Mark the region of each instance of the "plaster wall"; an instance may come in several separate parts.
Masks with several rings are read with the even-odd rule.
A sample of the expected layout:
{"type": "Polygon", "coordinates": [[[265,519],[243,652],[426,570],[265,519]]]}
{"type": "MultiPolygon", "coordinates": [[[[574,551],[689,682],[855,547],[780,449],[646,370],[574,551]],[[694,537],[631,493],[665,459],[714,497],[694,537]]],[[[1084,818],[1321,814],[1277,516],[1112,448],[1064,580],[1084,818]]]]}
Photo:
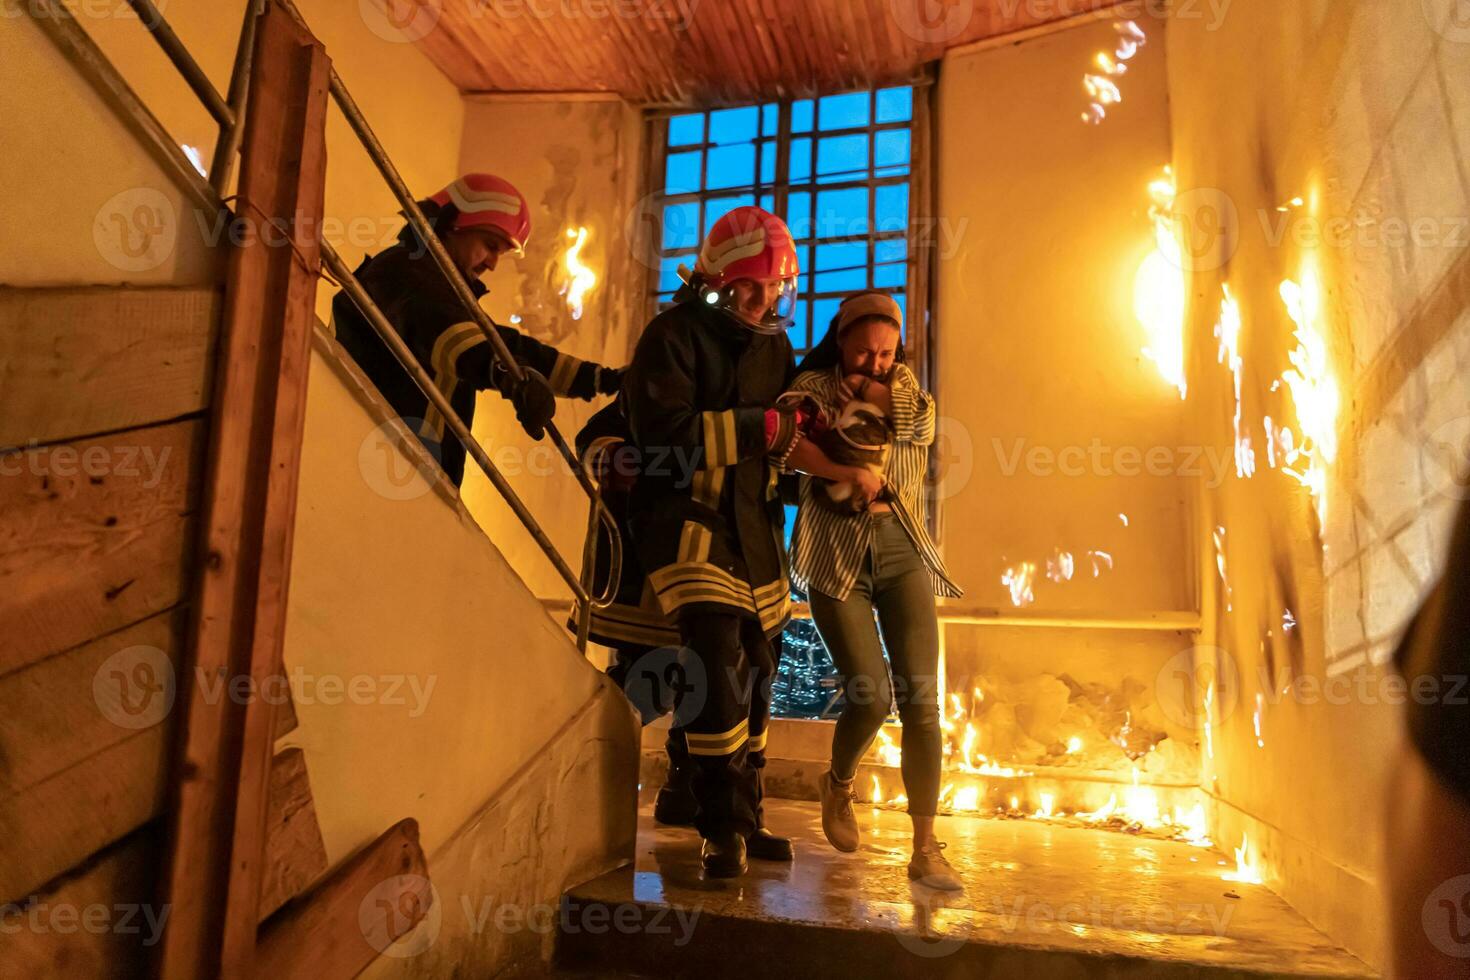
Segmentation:
{"type": "MultiPolygon", "coordinates": [[[[636,218],[643,127],[639,112],[618,100],[571,101],[519,100],[509,96],[483,100],[467,96],[460,169],[492,171],[514,182],[532,207],[532,234],[524,257],[505,257],[496,271],[484,277],[491,291],[482,302],[499,323],[508,324],[571,355],[613,367],[625,366],[643,325],[645,267],[638,234],[647,229],[636,218]],[[597,274],[597,284],[586,294],[582,316],[574,319],[565,297],[567,249],[576,242],[567,232],[587,228],[581,259],[597,274]]],[[[549,442],[534,443],[523,433],[508,402],[495,392],[480,395],[474,432],[574,570],[579,572],[588,514],[588,500],[549,442]]],[[[485,476],[472,466],[463,486],[464,503],[535,593],[542,597],[571,598],[569,589],[485,476]]],[[[602,397],[593,402],[559,399],[556,423],[570,443],[585,421],[608,400],[602,397]]]]}
{"type": "Polygon", "coordinates": [[[1403,625],[1441,566],[1451,518],[1462,494],[1455,487],[1470,399],[1463,381],[1470,354],[1467,151],[1470,147],[1470,37],[1452,2],[1252,3],[1236,3],[1218,24],[1178,17],[1169,26],[1170,82],[1182,222],[1191,232],[1191,401],[1200,438],[1222,448],[1233,444],[1234,380],[1216,360],[1215,328],[1225,283],[1240,301],[1243,369],[1241,415],[1259,461],[1256,475],[1202,491],[1197,545],[1205,587],[1200,687],[1217,680],[1211,755],[1205,758],[1204,786],[1219,799],[1218,836],[1233,847],[1248,833],[1273,887],[1316,924],[1371,962],[1382,962],[1380,804],[1399,731],[1389,660],[1403,625]],[[1319,279],[1322,310],[1315,322],[1341,393],[1336,458],[1329,463],[1321,515],[1301,485],[1268,464],[1264,417],[1301,430],[1298,410],[1281,378],[1296,340],[1278,288],[1284,279],[1304,283],[1319,279]],[[1216,563],[1216,531],[1222,539],[1223,575],[1216,563]],[[1284,629],[1288,609],[1298,626],[1284,629]]]}
{"type": "MultiPolygon", "coordinates": [[[[1135,271],[1154,246],[1148,185],[1172,159],[1164,29],[1152,19],[1141,22],[1149,37],[1119,82],[1124,99],[1099,127],[1081,121],[1088,100],[1081,81],[1099,51],[1114,51],[1118,36],[1111,21],[1101,21],[1024,42],[945,58],[938,87],[936,385],[941,423],[942,546],[953,574],[968,593],[957,605],[997,608],[1006,613],[1090,611],[1121,616],[1194,609],[1196,598],[1189,529],[1194,483],[1228,461],[1204,459],[1187,429],[1186,404],[1142,351],[1147,339],[1133,312],[1135,271]],[[1002,575],[1022,562],[1035,563],[1034,601],[1017,611],[1002,575]],[[1061,551],[1073,555],[1073,579],[1049,581],[1046,563],[1061,551]]],[[[976,712],[980,751],[1003,762],[1110,769],[1127,779],[1136,763],[1146,777],[1193,778],[1196,734],[1183,718],[1156,703],[1156,676],[1193,639],[1179,632],[953,625],[945,630],[947,689],[964,693],[980,687],[988,699],[976,712]],[[1118,743],[1131,716],[1134,734],[1172,735],[1167,752],[1125,755],[1118,743]],[[1088,746],[1081,755],[1065,753],[1064,742],[1075,734],[1088,746]],[[1074,687],[1096,685],[1085,698],[1074,687]]]]}
{"type": "MultiPolygon", "coordinates": [[[[211,280],[228,234],[212,215],[198,215],[16,3],[0,19],[0,117],[4,117],[8,161],[18,168],[0,188],[0,204],[9,225],[38,229],[38,233],[0,241],[0,281],[19,285],[138,282],[200,283],[211,280]],[[134,259],[126,253],[141,248],[147,234],[134,218],[140,203],[155,208],[160,228],[153,251],[134,259]]],[[[411,188],[429,194],[455,177],[464,113],[457,91],[416,47],[364,4],[303,0],[298,6],[411,188]]],[[[211,117],[123,0],[76,0],[67,6],[175,140],[197,149],[208,166],[218,132],[211,117]]],[[[391,243],[401,223],[393,197],[336,107],[330,108],[327,127],[328,173],[323,234],[351,264],[391,243]]],[[[227,90],[245,3],[241,0],[158,5],[219,92],[227,90]]],[[[329,319],[330,285],[319,289],[318,315],[329,319]]]]}

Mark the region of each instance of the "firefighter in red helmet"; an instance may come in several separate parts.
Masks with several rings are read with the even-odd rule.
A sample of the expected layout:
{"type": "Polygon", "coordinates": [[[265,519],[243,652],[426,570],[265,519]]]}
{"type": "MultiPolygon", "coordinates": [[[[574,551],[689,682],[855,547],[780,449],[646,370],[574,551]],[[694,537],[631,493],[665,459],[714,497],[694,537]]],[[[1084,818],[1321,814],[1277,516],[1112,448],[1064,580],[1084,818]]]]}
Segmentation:
{"type": "MultiPolygon", "coordinates": [[[[500,337],[525,372],[521,382],[514,381],[412,227],[406,226],[393,247],[363,260],[355,275],[467,425],[472,425],[477,391],[494,388],[514,404],[519,421],[532,438],[539,439],[554,415],[556,396],[590,399],[619,391],[623,372],[572,357],[506,326],[496,326],[500,337]]],[[[531,229],[530,210],[525,198],[510,182],[490,174],[471,173],[419,204],[477,298],[487,291],[480,277],[495,268],[502,254],[522,254],[531,229]]],[[[447,432],[445,422],[344,292],[333,298],[333,320],[337,338],[439,462],[456,485],[463,479],[465,448],[447,432]]]]}
{"type": "Polygon", "coordinates": [[[791,861],[791,843],[762,827],[761,775],[781,633],[790,616],[790,593],[782,530],[784,513],[776,475],[802,438],[802,409],[776,403],[794,374],[794,353],[787,335],[797,291],[797,256],[789,230],[780,219],[756,207],[738,207],[717,221],[704,241],[695,268],[669,308],[649,323],[637,346],[623,392],[630,431],[644,467],[630,493],[628,514],[637,555],[662,613],[677,625],[683,648],[682,704],[676,711],[687,742],[705,873],[712,877],[736,877],[746,871],[746,857],[791,861]]]}

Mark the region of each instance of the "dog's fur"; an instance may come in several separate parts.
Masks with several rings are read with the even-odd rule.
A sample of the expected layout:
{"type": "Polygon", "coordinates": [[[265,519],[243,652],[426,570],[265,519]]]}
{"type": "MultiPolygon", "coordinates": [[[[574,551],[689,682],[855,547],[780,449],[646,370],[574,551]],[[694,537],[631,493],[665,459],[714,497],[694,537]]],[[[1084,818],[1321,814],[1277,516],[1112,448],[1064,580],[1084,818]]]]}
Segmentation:
{"type": "MultiPolygon", "coordinates": [[[[877,405],[853,399],[829,428],[812,437],[812,441],[831,461],[840,465],[866,467],[881,476],[891,451],[893,431],[891,421],[877,405]]],[[[854,499],[852,484],[820,480],[816,498],[819,503],[843,515],[853,515],[861,510],[854,499]]]]}

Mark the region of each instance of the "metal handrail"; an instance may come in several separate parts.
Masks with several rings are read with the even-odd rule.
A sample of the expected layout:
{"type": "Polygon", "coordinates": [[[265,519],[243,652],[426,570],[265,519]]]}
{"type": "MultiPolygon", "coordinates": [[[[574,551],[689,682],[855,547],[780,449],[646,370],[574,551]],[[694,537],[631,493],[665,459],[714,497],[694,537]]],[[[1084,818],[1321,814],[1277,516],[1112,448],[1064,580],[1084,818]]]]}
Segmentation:
{"type": "MultiPolygon", "coordinates": [[[[82,60],[104,82],[116,106],[134,119],[193,193],[214,209],[230,211],[221,198],[240,142],[257,19],[264,10],[262,0],[248,1],[231,79],[229,100],[223,99],[151,0],[127,0],[142,22],[221,127],[208,185],[110,62],[59,0],[40,0],[26,9],[58,46],[82,60]]],[[[622,566],[622,541],[615,519],[602,502],[593,480],[553,423],[546,429],[591,501],[582,577],[573,573],[551,541],[440,390],[331,244],[323,240],[320,244],[323,261],[403,367],[434,406],[555,567],[577,599],[579,649],[586,650],[592,610],[612,603],[622,566]],[[611,554],[609,579],[600,595],[591,596],[599,522],[608,530],[611,554]]],[[[334,68],[330,88],[354,131],[403,206],[404,213],[509,374],[518,381],[526,377],[433,230],[334,68]]],[[[275,0],[309,31],[306,21],[289,0],[275,0]]]]}

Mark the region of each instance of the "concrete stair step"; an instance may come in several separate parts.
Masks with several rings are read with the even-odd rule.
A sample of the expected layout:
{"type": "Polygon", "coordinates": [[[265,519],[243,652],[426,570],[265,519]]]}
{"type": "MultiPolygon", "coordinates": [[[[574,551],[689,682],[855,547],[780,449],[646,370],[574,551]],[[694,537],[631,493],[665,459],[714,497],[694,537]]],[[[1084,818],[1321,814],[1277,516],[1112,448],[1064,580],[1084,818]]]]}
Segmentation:
{"type": "Polygon", "coordinates": [[[953,898],[907,881],[908,818],[890,811],[859,809],[865,843],[855,855],[839,854],[824,843],[816,805],[778,800],[767,803],[768,826],[797,840],[795,865],[753,862],[750,873],[737,881],[704,881],[698,869],[698,838],[691,830],[658,827],[643,809],[637,864],[571,889],[565,897],[556,953],[557,969],[710,979],[753,976],[1003,978],[1194,978],[1216,980],[1323,977],[1367,980],[1374,972],[1325,938],[1265,887],[1224,881],[1218,853],[1180,843],[1036,822],[942,816],[938,832],[967,890],[953,898]]]}

